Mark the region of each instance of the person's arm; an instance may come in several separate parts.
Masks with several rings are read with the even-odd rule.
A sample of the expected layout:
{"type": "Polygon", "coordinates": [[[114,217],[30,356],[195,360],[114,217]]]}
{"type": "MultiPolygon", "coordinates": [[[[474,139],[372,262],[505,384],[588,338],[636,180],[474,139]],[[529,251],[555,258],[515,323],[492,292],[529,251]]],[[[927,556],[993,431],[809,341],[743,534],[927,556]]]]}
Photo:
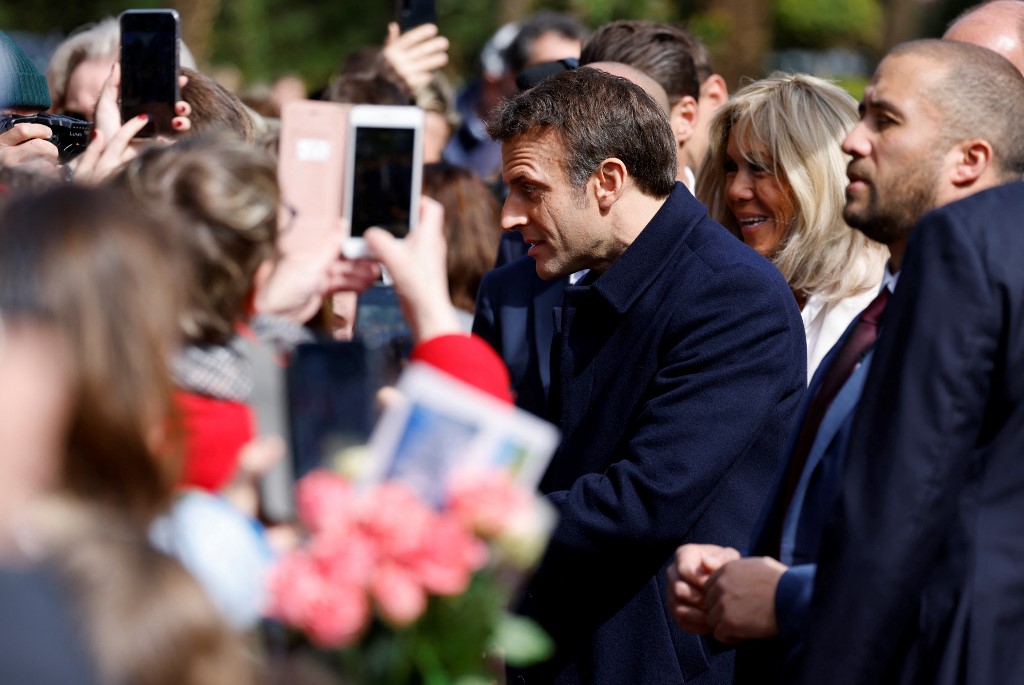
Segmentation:
{"type": "Polygon", "coordinates": [[[964,219],[947,208],[926,216],[914,229],[896,290],[888,306],[850,438],[840,504],[823,538],[808,628],[810,634],[800,683],[879,683],[905,631],[911,630],[925,577],[932,571],[955,523],[962,485],[968,480],[990,397],[995,362],[1001,342],[1000,323],[1006,295],[989,279],[985,263],[964,219]]]}

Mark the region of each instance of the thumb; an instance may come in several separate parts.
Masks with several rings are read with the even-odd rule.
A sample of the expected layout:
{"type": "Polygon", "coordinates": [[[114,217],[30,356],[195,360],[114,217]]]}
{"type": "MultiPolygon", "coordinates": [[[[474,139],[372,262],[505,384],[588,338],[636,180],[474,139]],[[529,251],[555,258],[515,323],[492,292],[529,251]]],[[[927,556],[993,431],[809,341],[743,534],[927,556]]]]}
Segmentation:
{"type": "Polygon", "coordinates": [[[374,227],[367,229],[364,233],[363,237],[367,244],[380,261],[387,263],[393,256],[397,247],[397,239],[389,232],[379,228],[374,227]]]}

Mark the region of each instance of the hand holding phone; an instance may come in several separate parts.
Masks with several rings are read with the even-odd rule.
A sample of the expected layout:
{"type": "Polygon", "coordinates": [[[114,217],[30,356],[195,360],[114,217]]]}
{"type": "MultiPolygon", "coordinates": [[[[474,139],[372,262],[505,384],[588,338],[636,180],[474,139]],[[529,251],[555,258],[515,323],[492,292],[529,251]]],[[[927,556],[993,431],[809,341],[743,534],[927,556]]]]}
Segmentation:
{"type": "Polygon", "coordinates": [[[449,40],[443,36],[438,35],[438,27],[433,24],[423,24],[402,33],[397,23],[391,23],[388,27],[388,37],[381,53],[382,63],[388,77],[403,87],[407,93],[413,96],[430,83],[436,71],[448,63],[449,40]]]}
{"type": "Polygon", "coordinates": [[[173,121],[176,104],[180,98],[179,80],[180,22],[178,14],[175,10],[127,10],[120,15],[121,51],[120,109],[122,122],[145,113],[150,119],[138,136],[151,137],[174,132],[173,121]]]}

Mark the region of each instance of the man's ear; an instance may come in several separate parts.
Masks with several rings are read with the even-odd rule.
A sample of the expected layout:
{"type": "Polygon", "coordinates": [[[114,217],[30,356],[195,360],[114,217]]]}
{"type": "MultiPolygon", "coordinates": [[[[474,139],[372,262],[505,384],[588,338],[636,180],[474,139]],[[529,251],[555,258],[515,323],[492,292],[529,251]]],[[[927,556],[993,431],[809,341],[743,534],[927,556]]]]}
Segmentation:
{"type": "Polygon", "coordinates": [[[669,120],[678,145],[682,146],[693,136],[698,116],[698,103],[692,96],[682,96],[671,108],[669,114],[669,120]]]}
{"type": "Polygon", "coordinates": [[[728,87],[723,77],[716,73],[711,75],[700,85],[700,90],[699,103],[702,109],[706,107],[711,113],[726,102],[729,96],[728,87]]]}
{"type": "Polygon", "coordinates": [[[594,190],[599,207],[603,211],[610,209],[623,193],[624,187],[629,174],[625,165],[619,158],[608,158],[601,163],[594,174],[594,190]]]}
{"type": "Polygon", "coordinates": [[[953,148],[953,166],[951,180],[954,185],[961,188],[972,185],[990,169],[994,169],[993,150],[992,146],[988,141],[981,139],[964,140],[953,148]]]}

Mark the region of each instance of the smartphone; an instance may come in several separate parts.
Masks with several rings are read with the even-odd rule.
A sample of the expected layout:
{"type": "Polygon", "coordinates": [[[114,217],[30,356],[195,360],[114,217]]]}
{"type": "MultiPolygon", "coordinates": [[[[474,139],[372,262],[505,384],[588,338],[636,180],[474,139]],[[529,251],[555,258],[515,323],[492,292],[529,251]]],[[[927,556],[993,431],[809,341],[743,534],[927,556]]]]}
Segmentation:
{"type": "Polygon", "coordinates": [[[150,120],[137,136],[144,137],[173,133],[174,104],[180,99],[179,77],[180,23],[178,12],[171,10],[127,10],[120,15],[120,56],[121,66],[120,103],[122,120],[125,121],[140,114],[147,114],[150,120]]]}
{"type": "Polygon", "coordinates": [[[360,342],[322,341],[297,345],[286,372],[288,416],[293,478],[300,478],[312,470],[334,462],[339,457],[344,458],[348,449],[367,444],[377,417],[375,402],[377,390],[382,386],[380,356],[376,350],[360,342]]]}
{"type": "Polygon", "coordinates": [[[409,360],[414,343],[412,333],[402,314],[398,298],[392,286],[378,283],[359,295],[354,334],[360,340],[369,347],[378,350],[382,356],[383,372],[382,382],[386,385],[395,385],[409,360]]]}
{"type": "Polygon", "coordinates": [[[324,244],[324,232],[337,231],[342,213],[342,201],[345,173],[345,151],[347,143],[347,122],[351,105],[305,100],[288,102],[282,109],[278,161],[278,175],[281,191],[281,212],[279,218],[280,249],[287,254],[316,250],[324,244]]]}
{"type": "Polygon", "coordinates": [[[434,0],[397,0],[397,18],[402,33],[422,24],[437,24],[436,9],[434,0]]]}
{"type": "Polygon", "coordinates": [[[352,259],[373,257],[362,236],[368,227],[381,227],[401,239],[414,229],[418,218],[422,181],[424,114],[422,109],[414,106],[391,106],[357,105],[351,108],[348,119],[348,142],[346,154],[344,210],[350,232],[344,246],[344,255],[352,259]]]}

